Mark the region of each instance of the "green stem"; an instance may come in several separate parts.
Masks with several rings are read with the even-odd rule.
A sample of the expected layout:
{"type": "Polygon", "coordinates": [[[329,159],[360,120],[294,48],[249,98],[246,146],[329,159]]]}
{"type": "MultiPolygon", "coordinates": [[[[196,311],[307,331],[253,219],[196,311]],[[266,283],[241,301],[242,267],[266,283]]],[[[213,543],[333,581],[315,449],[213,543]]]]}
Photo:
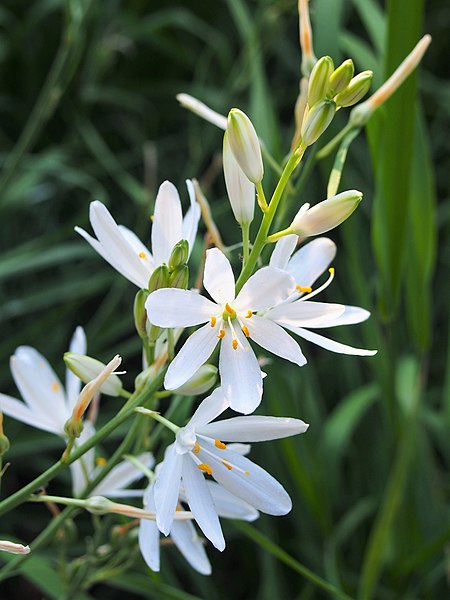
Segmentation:
{"type": "Polygon", "coordinates": [[[241,225],[242,231],[243,253],[243,268],[244,268],[249,257],[249,234],[250,224],[248,223],[242,223],[241,225]]]}
{"type": "Polygon", "coordinates": [[[354,124],[347,123],[347,125],[327,144],[318,152],[316,156],[319,161],[329,155],[341,140],[354,128],[354,124]]]}
{"type": "Polygon", "coordinates": [[[265,195],[262,184],[262,182],[260,182],[256,184],[257,200],[258,204],[260,207],[263,213],[267,212],[268,208],[267,199],[266,201],[265,195]]]}
{"type": "Polygon", "coordinates": [[[150,417],[159,422],[172,431],[176,434],[180,428],[166,418],[161,415],[157,412],[153,411],[140,407],[134,409],[139,413],[150,417]]]}

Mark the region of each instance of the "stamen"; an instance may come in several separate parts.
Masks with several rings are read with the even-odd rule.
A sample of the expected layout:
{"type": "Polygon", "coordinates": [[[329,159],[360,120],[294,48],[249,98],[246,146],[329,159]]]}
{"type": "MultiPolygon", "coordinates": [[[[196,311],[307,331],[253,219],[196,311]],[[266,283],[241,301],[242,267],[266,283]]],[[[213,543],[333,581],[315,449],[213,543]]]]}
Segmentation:
{"type": "Polygon", "coordinates": [[[325,289],[330,285],[334,278],[335,273],[335,269],[331,267],[330,269],[329,267],[329,273],[330,273],[329,277],[325,283],[311,293],[304,296],[300,298],[300,301],[303,301],[308,300],[321,292],[325,289]]]}
{"type": "Polygon", "coordinates": [[[241,349],[245,350],[244,346],[242,344],[239,340],[233,325],[230,319],[228,319],[228,323],[233,336],[233,339],[232,346],[235,351],[239,345],[241,349]]]}
{"type": "Polygon", "coordinates": [[[251,310],[248,310],[247,315],[246,313],[245,318],[251,318],[253,314],[251,310]]]}
{"type": "Polygon", "coordinates": [[[197,454],[200,450],[200,446],[198,442],[195,442],[194,449],[193,447],[193,452],[197,454]]]}
{"type": "Polygon", "coordinates": [[[202,463],[196,466],[202,471],[205,472],[209,475],[212,475],[212,468],[206,463],[202,463]]]}
{"type": "Polygon", "coordinates": [[[142,259],[146,258],[146,253],[142,251],[140,252],[139,252],[138,256],[140,256],[138,257],[142,259]]]}
{"type": "Polygon", "coordinates": [[[225,330],[222,329],[218,332],[220,333],[216,336],[220,339],[224,338],[225,336],[225,330]]]}
{"type": "Polygon", "coordinates": [[[153,222],[154,220],[154,215],[150,215],[150,221],[153,222]]]}
{"type": "Polygon", "coordinates": [[[210,323],[211,327],[214,327],[216,324],[217,319],[216,318],[214,315],[211,319],[210,323]]]}
{"type": "Polygon", "coordinates": [[[226,449],[226,444],[222,442],[218,439],[216,438],[214,441],[216,447],[223,450],[226,449]]]}
{"type": "Polygon", "coordinates": [[[55,381],[52,385],[52,389],[55,393],[58,392],[59,388],[59,384],[56,382],[55,381]]]}
{"type": "Polygon", "coordinates": [[[105,465],[107,461],[106,460],[104,457],[97,457],[95,461],[97,465],[101,467],[105,465]]]}
{"type": "Polygon", "coordinates": [[[229,307],[231,306],[227,303],[226,302],[225,309],[230,315],[234,315],[235,314],[235,310],[231,307],[229,307]]]}
{"type": "MultiPolygon", "coordinates": [[[[203,454],[207,454],[212,457],[215,461],[219,461],[224,464],[229,471],[231,468],[245,475],[249,475],[251,473],[244,470],[240,467],[228,460],[226,462],[221,459],[219,459],[217,455],[213,452],[209,450],[204,446],[202,446],[201,450],[203,454]]],[[[197,436],[211,443],[213,442],[212,438],[207,437],[197,433],[197,436]]],[[[195,456],[193,457],[197,464],[199,469],[201,465],[196,462],[200,460],[195,456]]]]}
{"type": "Polygon", "coordinates": [[[228,463],[226,461],[222,461],[222,463],[228,470],[232,470],[232,466],[228,463]]]}
{"type": "Polygon", "coordinates": [[[244,334],[246,337],[250,337],[250,334],[248,328],[244,325],[243,327],[242,325],[242,330],[244,334]]]}
{"type": "Polygon", "coordinates": [[[300,293],[311,293],[312,291],[312,287],[308,286],[304,286],[296,285],[296,290],[300,293]]]}
{"type": "Polygon", "coordinates": [[[247,476],[251,474],[250,473],[249,471],[245,471],[244,474],[245,475],[247,476]]]}
{"type": "Polygon", "coordinates": [[[233,349],[236,350],[238,347],[238,341],[237,339],[233,339],[232,344],[233,349]]]}

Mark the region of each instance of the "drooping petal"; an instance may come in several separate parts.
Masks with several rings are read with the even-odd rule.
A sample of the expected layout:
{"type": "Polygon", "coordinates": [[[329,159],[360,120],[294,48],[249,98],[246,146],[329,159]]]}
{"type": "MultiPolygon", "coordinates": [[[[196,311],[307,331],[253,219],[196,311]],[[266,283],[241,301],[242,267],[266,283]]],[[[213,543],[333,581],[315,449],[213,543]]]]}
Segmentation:
{"type": "Polygon", "coordinates": [[[278,481],[260,467],[245,457],[227,450],[217,450],[213,445],[203,441],[201,447],[206,447],[214,456],[206,453],[201,449],[197,456],[208,463],[212,469],[212,475],[216,481],[231,493],[245,501],[258,510],[276,516],[287,514],[291,509],[292,505],[290,497],[278,481]]]}
{"type": "Polygon", "coordinates": [[[206,298],[193,291],[174,288],[165,288],[157,290],[150,294],[145,304],[149,320],[153,324],[163,327],[173,328],[174,327],[185,327],[192,326],[204,323],[210,320],[213,315],[217,314],[219,310],[218,306],[206,298]]]}
{"type": "Polygon", "coordinates": [[[259,270],[249,278],[240,291],[233,305],[235,309],[244,311],[248,310],[259,311],[275,306],[290,296],[295,289],[295,281],[288,273],[274,267],[268,266],[259,270]]]}
{"type": "Polygon", "coordinates": [[[174,359],[171,363],[166,374],[164,384],[166,389],[170,390],[178,388],[186,382],[208,359],[219,341],[217,337],[217,327],[211,327],[209,323],[193,333],[187,340],[174,359]]]}
{"type": "Polygon", "coordinates": [[[166,449],[164,460],[158,473],[155,485],[154,493],[154,497],[157,516],[157,525],[160,531],[167,536],[169,533],[173,522],[178,500],[182,469],[183,464],[182,457],[176,453],[174,444],[166,449]]]}
{"type": "Polygon", "coordinates": [[[186,180],[186,184],[190,200],[190,206],[183,220],[182,227],[182,238],[188,240],[189,250],[189,257],[192,251],[197,233],[199,220],[200,220],[201,212],[200,206],[196,200],[194,187],[191,180],[186,180]]]}
{"type": "Polygon", "coordinates": [[[308,424],[298,419],[283,417],[260,416],[255,416],[235,417],[207,424],[201,430],[201,434],[216,439],[229,442],[254,442],[271,440],[284,438],[303,433],[308,429],[308,424]]]}
{"type": "Polygon", "coordinates": [[[246,321],[246,325],[250,334],[250,338],[263,348],[283,358],[301,366],[306,365],[306,360],[297,342],[278,325],[269,319],[254,315],[246,321]]]}
{"type": "Polygon", "coordinates": [[[316,333],[302,328],[290,328],[290,330],[307,340],[323,348],[336,353],[359,356],[372,356],[377,354],[377,350],[369,350],[357,348],[332,340],[316,333]]]}
{"type": "Polygon", "coordinates": [[[298,300],[294,302],[281,304],[276,306],[265,314],[265,318],[271,319],[283,325],[290,325],[296,327],[314,327],[339,316],[344,312],[344,306],[337,304],[304,301],[298,300]]]}
{"type": "Polygon", "coordinates": [[[200,528],[206,536],[218,550],[223,551],[225,547],[225,543],[220,524],[209,489],[203,474],[198,468],[188,453],[182,456],[183,464],[183,471],[182,476],[187,500],[190,508],[200,528]]]}
{"type": "MultiPolygon", "coordinates": [[[[71,412],[74,407],[80,392],[82,382],[70,369],[66,369],[66,403],[68,411],[71,412]]],[[[87,351],[87,344],[85,332],[82,327],[77,327],[73,335],[69,348],[69,352],[76,353],[76,354],[85,355],[87,351]]]]}
{"type": "MultiPolygon", "coordinates": [[[[144,475],[143,471],[130,461],[124,460],[113,468],[95,488],[90,494],[90,496],[96,496],[117,497],[117,492],[122,491],[132,483],[141,479],[144,475]]],[[[138,461],[147,467],[152,468],[154,461],[153,455],[149,452],[141,454],[137,457],[138,461]]]]}
{"type": "Polygon", "coordinates": [[[192,522],[190,521],[174,521],[171,531],[171,537],[180,552],[192,568],[201,574],[206,575],[210,575],[212,571],[211,566],[204,547],[204,540],[200,538],[192,522]]]}
{"type": "Polygon", "coordinates": [[[314,240],[308,243],[295,253],[289,262],[287,269],[290,274],[295,278],[297,285],[308,287],[312,286],[318,278],[329,266],[335,257],[336,253],[336,245],[331,239],[323,237],[314,240]]]}
{"type": "Polygon", "coordinates": [[[208,486],[217,512],[220,517],[244,520],[250,522],[256,520],[259,516],[258,511],[248,503],[230,493],[230,492],[217,483],[212,481],[207,481],[208,486]]]}
{"type": "Polygon", "coordinates": [[[208,424],[228,408],[228,404],[224,396],[222,389],[219,387],[213,391],[211,395],[204,399],[194,413],[189,422],[189,426],[193,427],[196,430],[203,430],[204,426],[208,424]]]}
{"type": "Polygon", "coordinates": [[[181,204],[178,192],[174,185],[167,180],[160,185],[155,203],[153,225],[151,234],[153,255],[155,267],[168,262],[171,253],[175,244],[182,239],[182,213],[181,204]]]}
{"type": "Polygon", "coordinates": [[[20,346],[10,360],[10,367],[15,382],[23,398],[35,413],[45,415],[46,419],[54,424],[54,430],[59,431],[60,435],[64,435],[64,425],[70,414],[67,409],[62,385],[59,379],[45,358],[33,348],[26,346],[20,346]]]}
{"type": "Polygon", "coordinates": [[[333,318],[329,321],[313,326],[316,328],[323,328],[344,325],[358,324],[368,319],[370,315],[370,312],[362,308],[353,306],[344,305],[344,312],[337,317],[333,318]]]}
{"type": "Polygon", "coordinates": [[[222,305],[228,302],[233,302],[235,295],[235,278],[229,261],[223,253],[217,248],[213,248],[206,251],[206,258],[203,283],[205,288],[211,296],[217,303],[222,305]]]}
{"type": "Polygon", "coordinates": [[[269,266],[278,268],[282,270],[286,270],[289,260],[296,247],[299,238],[296,234],[292,234],[283,237],[277,242],[270,258],[269,266]]]}
{"type": "Polygon", "coordinates": [[[262,379],[261,370],[256,357],[249,343],[240,330],[236,328],[236,335],[239,343],[235,349],[232,344],[232,337],[231,330],[227,326],[225,338],[222,340],[219,359],[219,368],[223,393],[230,407],[237,412],[248,414],[254,411],[261,401],[262,395],[262,379]]]}
{"type": "MultiPolygon", "coordinates": [[[[155,521],[145,519],[141,519],[139,527],[139,544],[141,553],[147,565],[155,572],[159,572],[160,568],[160,533],[157,525],[155,521]]],[[[154,484],[150,484],[146,490],[144,496],[144,509],[148,511],[155,511],[154,490],[154,484]]]]}
{"type": "Polygon", "coordinates": [[[4,394],[0,393],[0,410],[6,415],[33,427],[59,435],[61,435],[60,428],[42,412],[36,412],[23,402],[4,394]]]}

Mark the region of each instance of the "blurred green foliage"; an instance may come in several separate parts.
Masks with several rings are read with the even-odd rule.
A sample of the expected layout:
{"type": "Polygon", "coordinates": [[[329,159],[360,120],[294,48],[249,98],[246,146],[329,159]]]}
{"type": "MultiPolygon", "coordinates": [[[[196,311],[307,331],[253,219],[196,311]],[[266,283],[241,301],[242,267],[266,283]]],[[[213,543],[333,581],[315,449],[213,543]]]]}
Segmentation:
{"type": "MultiPolygon", "coordinates": [[[[208,580],[190,571],[173,548],[164,548],[161,575],[150,574],[133,546],[131,570],[124,574],[105,571],[92,591],[78,592],[72,598],[201,598],[310,599],[331,597],[298,573],[296,560],[353,597],[385,599],[445,598],[448,593],[450,422],[449,323],[450,203],[448,195],[448,126],[450,86],[445,76],[450,8],[438,0],[424,4],[419,0],[390,0],[385,11],[376,0],[311,0],[316,55],[330,54],[336,63],[351,55],[358,69],[374,68],[377,87],[424,32],[434,37],[418,78],[420,98],[416,99],[416,76],[370,121],[367,138],[361,135],[351,144],[341,187],[364,190],[365,200],[350,221],[330,236],[337,241],[336,279],[325,298],[373,310],[370,322],[339,334],[339,341],[380,349],[373,360],[333,355],[304,343],[308,367],[269,365],[261,412],[299,417],[312,424],[307,435],[253,449],[257,459],[283,483],[295,502],[290,516],[280,519],[262,517],[250,530],[225,523],[228,547],[224,555],[209,551],[215,573],[208,580]]],[[[166,177],[177,185],[186,203],[185,177],[198,177],[227,245],[240,241],[226,198],[220,163],[222,133],[179,107],[174,94],[187,91],[224,114],[234,105],[246,110],[273,156],[281,162],[290,145],[300,69],[297,10],[295,0],[163,1],[5,0],[0,7],[0,255],[0,390],[17,395],[9,374],[8,358],[21,343],[35,346],[63,373],[62,355],[77,324],[86,327],[90,353],[105,361],[118,351],[125,357],[128,386],[139,369],[140,346],[133,329],[132,303],[135,290],[73,233],[74,225],[88,226],[88,205],[93,198],[105,202],[115,217],[148,242],[153,199],[158,186],[166,177]]],[[[10,493],[45,469],[62,449],[59,440],[8,419],[4,429],[13,444],[6,458],[11,464],[2,481],[2,494],[10,493]]],[[[64,598],[64,569],[55,567],[56,547],[50,547],[24,564],[22,577],[0,583],[1,598],[64,598]]],[[[50,519],[43,506],[16,510],[0,523],[0,530],[31,541],[50,519]]],[[[301,202],[323,200],[333,158],[318,163],[285,210],[285,227],[301,202]]],[[[72,560],[85,554],[84,537],[93,535],[91,521],[78,517],[69,551],[72,560]]],[[[114,399],[102,405],[101,421],[117,411],[119,404],[114,399]]],[[[324,143],[347,121],[339,114],[324,143]]],[[[269,170],[264,182],[270,193],[276,177],[269,170]]],[[[186,403],[176,410],[180,422],[189,414],[186,403]]],[[[123,430],[105,445],[112,452],[123,430]]]]}

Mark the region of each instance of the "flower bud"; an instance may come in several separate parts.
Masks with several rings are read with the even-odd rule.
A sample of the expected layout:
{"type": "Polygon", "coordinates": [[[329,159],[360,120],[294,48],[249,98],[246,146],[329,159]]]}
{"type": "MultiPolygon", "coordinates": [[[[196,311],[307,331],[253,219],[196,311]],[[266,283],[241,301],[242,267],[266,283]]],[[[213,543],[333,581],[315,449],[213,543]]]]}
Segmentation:
{"type": "Polygon", "coordinates": [[[189,267],[185,264],[178,267],[171,273],[169,280],[169,287],[183,289],[187,289],[188,285],[189,277],[189,267]]]}
{"type": "Polygon", "coordinates": [[[161,334],[163,330],[159,326],[153,325],[151,325],[148,330],[148,339],[150,343],[155,343],[161,334]]]}
{"type": "Polygon", "coordinates": [[[145,303],[150,293],[146,290],[142,289],[137,292],[135,297],[134,306],[134,316],[135,326],[138,333],[141,338],[144,339],[147,337],[146,325],[147,323],[147,315],[145,307],[145,303]]]}
{"type": "Polygon", "coordinates": [[[351,106],[364,97],[369,90],[373,79],[373,72],[369,70],[359,73],[357,76],[353,77],[348,86],[336,96],[335,101],[338,106],[346,107],[351,106]]]}
{"type": "Polygon", "coordinates": [[[347,88],[351,81],[354,74],[354,65],[352,60],[348,59],[341,64],[338,68],[334,70],[329,79],[329,83],[327,95],[332,98],[347,88]]]}
{"type": "Polygon", "coordinates": [[[150,293],[158,289],[165,288],[169,287],[169,270],[166,264],[163,264],[155,268],[149,280],[148,286],[148,290],[150,293]]]}
{"type": "Polygon", "coordinates": [[[0,409],[0,458],[9,450],[10,444],[9,440],[5,434],[4,435],[3,426],[3,414],[0,409]]]}
{"type": "Polygon", "coordinates": [[[101,515],[110,512],[113,507],[114,509],[115,503],[102,496],[92,496],[84,501],[84,506],[90,513],[101,515]]]}
{"type": "Polygon", "coordinates": [[[318,102],[305,114],[305,116],[302,127],[301,135],[303,143],[306,147],[312,145],[328,127],[333,119],[336,111],[336,104],[331,100],[326,99],[318,102]]]}
{"type": "Polygon", "coordinates": [[[168,263],[168,268],[170,272],[174,271],[176,268],[186,264],[189,256],[189,244],[187,240],[180,240],[174,247],[171,253],[168,263]]]}
{"type": "Polygon", "coordinates": [[[227,128],[229,143],[234,156],[238,164],[248,179],[256,185],[260,183],[263,177],[264,172],[260,145],[258,137],[252,123],[245,113],[238,109],[232,109],[228,114],[227,128]]]}
{"type": "Polygon", "coordinates": [[[66,422],[64,426],[64,431],[68,438],[79,438],[82,432],[84,427],[82,419],[75,419],[71,416],[66,422]]]}
{"type": "Polygon", "coordinates": [[[334,68],[333,60],[328,56],[324,56],[317,61],[313,68],[309,79],[308,94],[308,105],[311,107],[326,97],[329,84],[329,80],[334,68]]]}
{"type": "Polygon", "coordinates": [[[205,364],[199,368],[193,376],[184,384],[180,387],[174,390],[174,393],[184,396],[190,396],[199,395],[205,393],[216,384],[218,368],[210,364],[205,364]]]}
{"type": "Polygon", "coordinates": [[[304,238],[321,234],[326,232],[336,227],[349,217],[357,207],[362,198],[362,193],[356,190],[350,190],[339,194],[328,199],[310,208],[308,204],[302,206],[291,224],[290,229],[301,238],[304,238]]]}
{"type": "Polygon", "coordinates": [[[29,546],[25,546],[21,544],[16,543],[4,540],[0,540],[0,551],[4,551],[9,553],[22,555],[29,554],[30,550],[29,546]]]}
{"type": "Polygon", "coordinates": [[[227,192],[236,221],[240,224],[248,224],[252,222],[254,216],[255,194],[254,184],[247,178],[237,162],[230,147],[228,133],[225,132],[223,143],[223,169],[227,192]]]}
{"type": "MultiPolygon", "coordinates": [[[[87,384],[98,377],[106,368],[105,364],[91,357],[70,352],[64,353],[64,360],[67,367],[82,381],[87,384]]],[[[123,387],[120,378],[114,374],[109,374],[106,379],[99,388],[98,391],[107,395],[115,397],[120,395],[123,387]]]]}

